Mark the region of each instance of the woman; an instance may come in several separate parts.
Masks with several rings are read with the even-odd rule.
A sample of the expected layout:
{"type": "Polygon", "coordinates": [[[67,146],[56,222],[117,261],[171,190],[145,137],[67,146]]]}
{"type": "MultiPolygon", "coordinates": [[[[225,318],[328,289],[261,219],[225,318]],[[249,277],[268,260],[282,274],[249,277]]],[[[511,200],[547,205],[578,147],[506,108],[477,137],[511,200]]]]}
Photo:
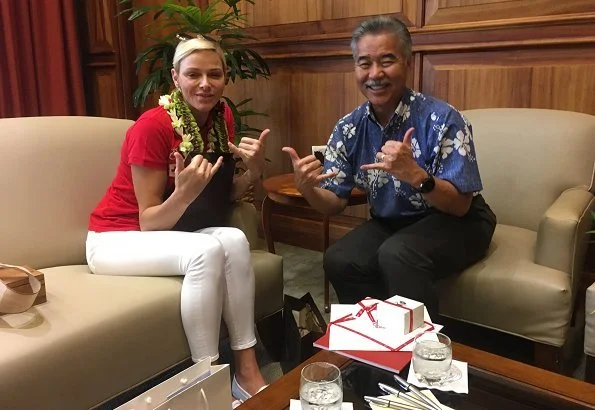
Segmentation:
{"type": "Polygon", "coordinates": [[[264,143],[269,130],[264,130],[259,139],[243,138],[238,146],[233,145],[234,125],[231,109],[220,101],[226,82],[226,65],[224,55],[219,47],[200,36],[179,42],[175,52],[171,74],[176,88],[172,94],[160,97],[160,106],[145,112],[128,131],[122,149],[117,174],[103,199],[91,214],[87,242],[87,260],[92,273],[111,275],[165,276],[184,275],[181,297],[181,317],[194,362],[209,355],[211,361],[217,361],[221,315],[227,325],[236,368],[232,389],[235,398],[243,401],[266,386],[255,357],[254,306],[254,275],[250,261],[249,245],[243,231],[228,227],[216,227],[216,223],[225,219],[233,199],[239,198],[261,175],[264,167],[264,143]],[[240,177],[233,178],[233,172],[222,173],[226,166],[233,167],[231,153],[245,161],[247,171],[240,177]],[[220,155],[218,159],[208,160],[212,155],[220,155]]]}

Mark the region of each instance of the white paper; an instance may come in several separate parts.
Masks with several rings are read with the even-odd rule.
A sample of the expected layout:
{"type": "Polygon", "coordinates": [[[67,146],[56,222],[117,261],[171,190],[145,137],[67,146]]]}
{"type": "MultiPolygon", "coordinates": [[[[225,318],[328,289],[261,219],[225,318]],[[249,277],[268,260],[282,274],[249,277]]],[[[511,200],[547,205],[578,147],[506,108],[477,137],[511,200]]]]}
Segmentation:
{"type": "MultiPolygon", "coordinates": [[[[302,408],[300,400],[291,399],[290,402],[290,410],[301,410],[302,408]]],[[[342,405],[341,410],[353,410],[353,404],[351,403],[343,402],[342,405]]]]}
{"type": "Polygon", "coordinates": [[[425,388],[435,389],[443,391],[452,391],[458,393],[464,394],[468,394],[469,391],[468,386],[468,368],[467,363],[462,361],[452,360],[452,366],[456,366],[460,370],[462,375],[460,379],[440,386],[430,386],[425,383],[420,382],[416,376],[412,368],[409,370],[407,381],[418,387],[425,388]]]}
{"type": "MultiPolygon", "coordinates": [[[[329,350],[387,351],[397,350],[402,351],[412,351],[414,338],[419,334],[429,330],[438,332],[443,326],[431,323],[427,310],[424,305],[424,319],[427,323],[410,333],[403,335],[399,329],[391,326],[375,327],[373,322],[366,313],[356,317],[355,316],[361,309],[360,305],[331,304],[329,331],[329,350]],[[334,322],[347,317],[352,319],[333,324],[334,322]]],[[[369,299],[365,301],[366,306],[374,301],[382,303],[384,301],[377,301],[369,299]]],[[[399,296],[393,297],[399,299],[399,296]]]]}
{"type": "MultiPolygon", "coordinates": [[[[436,404],[443,410],[455,410],[452,408],[447,406],[440,403],[439,401],[430,390],[422,390],[421,393],[423,394],[436,404]]],[[[403,400],[392,395],[386,395],[384,396],[378,396],[381,398],[387,399],[396,403],[403,404],[411,404],[403,400]]],[[[385,410],[388,408],[372,404],[369,405],[374,410],[385,410]]],[[[415,398],[418,398],[410,393],[406,393],[406,395],[415,398]]]]}

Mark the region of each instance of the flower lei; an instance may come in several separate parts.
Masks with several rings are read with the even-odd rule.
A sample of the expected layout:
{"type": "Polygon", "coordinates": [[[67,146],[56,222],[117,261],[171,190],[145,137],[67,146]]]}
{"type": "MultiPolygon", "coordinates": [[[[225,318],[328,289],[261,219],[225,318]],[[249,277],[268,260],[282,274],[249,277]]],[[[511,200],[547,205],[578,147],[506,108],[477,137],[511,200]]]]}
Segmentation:
{"type": "MultiPolygon", "coordinates": [[[[167,112],[172,120],[171,124],[177,134],[181,136],[182,140],[178,146],[178,150],[185,158],[191,154],[197,154],[205,152],[204,142],[200,133],[200,129],[188,105],[183,98],[179,89],[175,89],[171,94],[160,96],[159,103],[167,112]]],[[[224,118],[224,106],[222,102],[218,102],[213,109],[213,125],[209,131],[206,152],[230,152],[227,143],[229,139],[227,129],[224,118]]]]}

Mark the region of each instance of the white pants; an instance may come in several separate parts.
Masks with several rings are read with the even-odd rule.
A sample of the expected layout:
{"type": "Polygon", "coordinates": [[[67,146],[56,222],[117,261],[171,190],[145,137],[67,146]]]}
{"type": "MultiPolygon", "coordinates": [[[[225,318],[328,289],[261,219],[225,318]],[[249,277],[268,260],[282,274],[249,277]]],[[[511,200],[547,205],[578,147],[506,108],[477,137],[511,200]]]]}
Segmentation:
{"type": "Polygon", "coordinates": [[[117,231],[98,233],[89,231],[86,244],[87,261],[91,271],[96,274],[131,276],[184,276],[181,294],[181,317],[194,362],[209,355],[212,361],[217,360],[220,328],[222,315],[228,329],[231,348],[238,351],[256,345],[254,326],[254,275],[250,258],[249,244],[242,230],[228,227],[212,227],[193,232],[163,231],[117,231]]]}

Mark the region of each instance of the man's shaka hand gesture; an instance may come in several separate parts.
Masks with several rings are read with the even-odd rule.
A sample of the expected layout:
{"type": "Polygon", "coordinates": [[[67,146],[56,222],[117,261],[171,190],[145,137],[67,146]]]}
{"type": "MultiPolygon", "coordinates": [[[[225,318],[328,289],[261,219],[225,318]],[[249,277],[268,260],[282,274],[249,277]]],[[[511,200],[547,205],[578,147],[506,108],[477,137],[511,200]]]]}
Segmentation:
{"type": "Polygon", "coordinates": [[[302,193],[310,190],[319,185],[323,180],[335,177],[337,173],[333,172],[322,174],[324,168],[318,159],[314,155],[310,155],[300,158],[294,148],[290,147],[283,147],[281,151],[288,153],[291,160],[294,171],[294,176],[296,188],[302,193]]]}
{"type": "Polygon", "coordinates": [[[413,156],[411,138],[414,128],[409,128],[405,134],[402,142],[390,140],[386,142],[375,156],[380,161],[375,163],[362,165],[360,168],[363,170],[368,170],[372,169],[383,170],[391,174],[396,178],[407,183],[412,184],[419,178],[420,172],[424,173],[423,169],[418,165],[413,156]]]}

